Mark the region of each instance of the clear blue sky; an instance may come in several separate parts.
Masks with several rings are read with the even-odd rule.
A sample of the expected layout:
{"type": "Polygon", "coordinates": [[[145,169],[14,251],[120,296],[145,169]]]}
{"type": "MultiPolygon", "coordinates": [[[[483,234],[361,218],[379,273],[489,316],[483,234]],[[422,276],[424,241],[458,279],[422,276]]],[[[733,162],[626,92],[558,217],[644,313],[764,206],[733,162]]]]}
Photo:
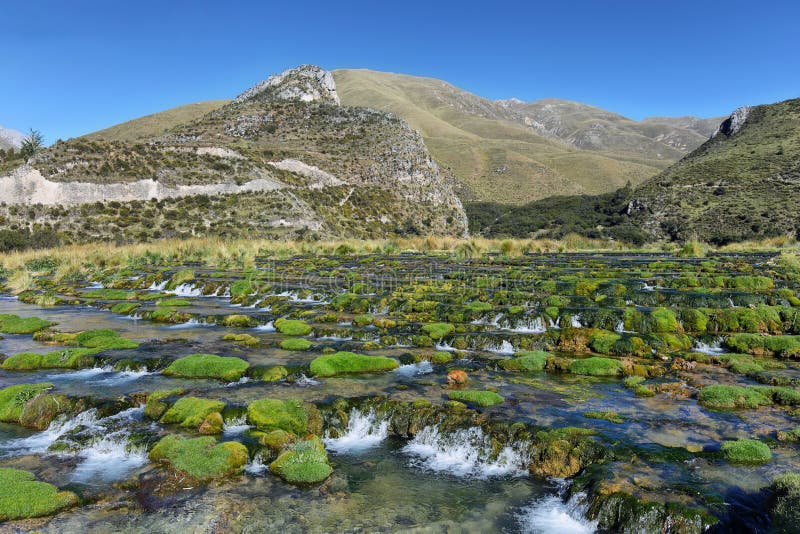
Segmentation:
{"type": "Polygon", "coordinates": [[[47,142],[78,135],[181,104],[210,99],[230,98],[271,73],[305,62],[328,68],[364,68],[436,77],[488,98],[516,97],[526,100],[555,97],[588,103],[635,118],[656,115],[722,115],[743,104],[765,103],[800,96],[800,3],[793,1],[703,1],[583,1],[453,2],[447,1],[355,2],[257,1],[251,2],[70,0],[5,2],[0,19],[0,125],[21,130],[34,126],[45,134],[47,142]]]}

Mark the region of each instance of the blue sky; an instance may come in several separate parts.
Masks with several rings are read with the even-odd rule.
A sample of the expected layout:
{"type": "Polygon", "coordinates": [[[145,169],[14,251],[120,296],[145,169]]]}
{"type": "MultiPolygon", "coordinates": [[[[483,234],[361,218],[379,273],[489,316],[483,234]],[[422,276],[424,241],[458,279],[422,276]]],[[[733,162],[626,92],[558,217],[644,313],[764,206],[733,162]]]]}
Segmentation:
{"type": "Polygon", "coordinates": [[[83,134],[129,119],[190,102],[231,97],[270,74],[301,63],[314,63],[326,68],[366,68],[440,78],[487,98],[517,97],[526,100],[554,97],[584,102],[635,118],[657,115],[722,115],[743,104],[765,103],[800,96],[800,3],[789,1],[644,1],[476,2],[462,1],[345,2],[263,1],[259,2],[151,1],[122,2],[73,0],[5,3],[0,18],[0,73],[0,125],[22,130],[34,127],[44,132],[47,142],[83,134]]]}

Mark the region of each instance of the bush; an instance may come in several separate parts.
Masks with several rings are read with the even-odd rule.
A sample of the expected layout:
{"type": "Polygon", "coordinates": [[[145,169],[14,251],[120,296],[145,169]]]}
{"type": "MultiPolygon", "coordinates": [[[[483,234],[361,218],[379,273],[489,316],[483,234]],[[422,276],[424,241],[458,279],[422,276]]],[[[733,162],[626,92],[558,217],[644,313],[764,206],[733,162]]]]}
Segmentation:
{"type": "Polygon", "coordinates": [[[753,465],[763,464],[768,462],[772,459],[772,454],[769,447],[760,441],[753,439],[741,439],[734,441],[728,441],[722,444],[721,451],[728,462],[736,464],[753,465]]]}
{"type": "Polygon", "coordinates": [[[237,357],[223,357],[211,354],[194,354],[174,360],[162,373],[166,375],[185,378],[207,378],[234,381],[240,379],[251,365],[247,362],[237,357]]]}
{"type": "Polygon", "coordinates": [[[448,396],[450,399],[482,407],[488,407],[503,403],[505,399],[500,395],[492,391],[472,390],[456,390],[448,392],[448,396]]]}
{"type": "Polygon", "coordinates": [[[380,356],[373,356],[351,353],[353,352],[336,352],[338,353],[318,357],[313,360],[310,365],[310,370],[313,375],[321,377],[326,377],[349,373],[366,373],[386,371],[397,368],[399,365],[397,361],[391,358],[380,356]]]}
{"type": "Polygon", "coordinates": [[[79,499],[73,492],[60,491],[53,485],[36,480],[34,475],[26,471],[8,468],[0,468],[0,521],[23,519],[51,515],[59,511],[77,504],[79,499]]]}

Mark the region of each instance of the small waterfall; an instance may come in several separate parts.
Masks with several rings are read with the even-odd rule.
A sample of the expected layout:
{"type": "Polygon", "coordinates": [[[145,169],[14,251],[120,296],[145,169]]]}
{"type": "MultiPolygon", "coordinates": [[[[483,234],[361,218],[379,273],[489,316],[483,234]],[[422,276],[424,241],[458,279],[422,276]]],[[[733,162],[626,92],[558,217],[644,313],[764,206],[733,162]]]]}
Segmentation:
{"type": "Polygon", "coordinates": [[[102,367],[94,367],[70,372],[49,374],[45,377],[49,380],[86,380],[100,375],[115,372],[112,366],[104,366],[102,367]]]}
{"type": "Polygon", "coordinates": [[[265,324],[254,327],[253,330],[255,330],[261,332],[273,332],[277,331],[273,324],[273,321],[270,321],[265,324]]]}
{"type": "Polygon", "coordinates": [[[456,476],[482,479],[503,476],[523,476],[527,474],[528,459],[523,451],[528,450],[525,444],[510,445],[505,447],[495,457],[492,453],[491,441],[480,427],[459,430],[447,435],[440,434],[438,428],[428,426],[421,431],[401,450],[412,457],[411,464],[416,467],[437,472],[445,472],[456,476]]]}
{"type": "Polygon", "coordinates": [[[322,382],[306,376],[305,374],[301,374],[300,378],[296,380],[295,385],[302,387],[308,387],[320,385],[322,382]]]}
{"type": "Polygon", "coordinates": [[[103,283],[98,281],[93,281],[83,289],[91,290],[100,289],[104,289],[105,287],[103,283]]]}
{"type": "Polygon", "coordinates": [[[506,330],[517,333],[532,334],[538,334],[546,332],[547,328],[541,317],[537,317],[521,325],[517,325],[513,327],[503,328],[506,330]]]}
{"type": "Polygon", "coordinates": [[[399,375],[405,377],[410,377],[428,374],[433,372],[433,367],[430,361],[424,360],[421,362],[403,365],[399,366],[394,372],[399,375]]]}
{"type": "Polygon", "coordinates": [[[440,351],[453,352],[457,350],[449,344],[449,342],[442,340],[440,340],[440,341],[436,343],[434,348],[438,351],[440,351]]]}
{"type": "Polygon", "coordinates": [[[166,292],[181,297],[197,297],[202,296],[202,289],[197,287],[193,284],[188,283],[184,283],[179,285],[173,290],[166,292]]]}
{"type": "Polygon", "coordinates": [[[163,291],[166,287],[169,281],[165,280],[159,283],[153,282],[147,289],[147,290],[152,291],[163,291]]]}
{"type": "Polygon", "coordinates": [[[554,494],[540,499],[523,509],[517,517],[518,522],[523,532],[534,534],[593,534],[597,527],[597,523],[585,519],[585,514],[588,508],[585,493],[577,493],[565,503],[561,497],[554,494]]]}
{"type": "Polygon", "coordinates": [[[246,417],[243,415],[224,422],[223,433],[226,437],[229,437],[243,434],[247,430],[252,427],[248,424],[247,425],[246,417]]]}
{"type": "Polygon", "coordinates": [[[113,372],[113,376],[98,380],[90,380],[91,383],[110,385],[117,385],[133,381],[148,375],[156,374],[158,373],[148,371],[146,367],[142,367],[137,370],[128,369],[118,372],[113,372]]]}
{"type": "Polygon", "coordinates": [[[166,327],[169,329],[186,329],[202,327],[206,327],[215,326],[214,323],[202,322],[196,318],[192,318],[184,323],[177,324],[166,327]]]}
{"type": "Polygon", "coordinates": [[[337,438],[325,437],[324,442],[328,449],[340,454],[359,452],[376,446],[387,437],[389,424],[388,420],[378,421],[373,409],[365,414],[357,409],[353,409],[350,414],[347,428],[344,434],[337,438]]]}
{"type": "Polygon", "coordinates": [[[502,355],[512,355],[516,352],[513,346],[508,340],[503,340],[501,344],[498,347],[497,345],[487,348],[487,351],[502,355]]]}
{"type": "Polygon", "coordinates": [[[316,340],[321,341],[331,341],[338,342],[349,341],[353,339],[351,336],[346,337],[342,337],[333,335],[329,335],[327,336],[323,336],[315,337],[316,340]]]}
{"type": "Polygon", "coordinates": [[[222,386],[227,388],[234,387],[248,383],[252,381],[251,377],[243,376],[241,378],[236,381],[231,382],[227,383],[222,386]]]}
{"type": "Polygon", "coordinates": [[[728,297],[728,302],[730,307],[735,308],[739,307],[737,306],[736,306],[731,297],[728,297]]]}
{"type": "Polygon", "coordinates": [[[623,321],[619,321],[615,327],[615,332],[619,333],[623,333],[625,332],[624,327],[624,323],[623,321]]]}
{"type": "Polygon", "coordinates": [[[149,462],[146,447],[131,447],[128,441],[129,434],[127,430],[120,430],[106,435],[86,448],[81,450],[78,455],[82,460],[76,467],[71,477],[72,481],[81,483],[90,484],[97,481],[108,482],[125,479],[129,473],[149,462]]]}
{"type": "Polygon", "coordinates": [[[710,355],[715,355],[722,354],[726,351],[722,346],[722,338],[716,338],[712,343],[708,344],[698,340],[695,343],[692,348],[693,351],[702,353],[710,355]]]}
{"type": "Polygon", "coordinates": [[[573,316],[570,318],[571,322],[571,326],[574,328],[582,328],[583,326],[580,320],[580,316],[573,316]]]}
{"type": "Polygon", "coordinates": [[[94,408],[83,412],[72,418],[60,416],[49,425],[48,429],[28,437],[8,440],[0,443],[0,456],[18,456],[32,454],[43,453],[62,436],[81,426],[97,429],[102,429],[98,425],[97,413],[94,408]]]}
{"type": "Polygon", "coordinates": [[[264,462],[263,456],[259,453],[251,460],[245,465],[244,470],[247,473],[256,476],[261,476],[265,474],[268,469],[268,464],[264,462]]]}

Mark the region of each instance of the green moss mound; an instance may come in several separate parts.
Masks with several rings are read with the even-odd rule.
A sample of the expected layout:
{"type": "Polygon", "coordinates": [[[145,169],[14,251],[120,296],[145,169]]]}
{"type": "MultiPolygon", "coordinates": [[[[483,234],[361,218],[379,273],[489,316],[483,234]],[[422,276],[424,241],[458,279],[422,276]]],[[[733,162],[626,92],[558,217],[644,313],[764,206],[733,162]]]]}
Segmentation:
{"type": "Polygon", "coordinates": [[[230,381],[235,381],[241,378],[250,366],[248,362],[236,357],[223,357],[211,354],[194,354],[174,360],[162,373],[166,375],[185,378],[206,378],[230,381]]]}
{"type": "Polygon", "coordinates": [[[20,353],[9,357],[2,363],[2,368],[6,370],[16,370],[55,369],[59,368],[66,369],[76,369],[93,366],[94,360],[93,356],[99,352],[99,349],[77,348],[72,349],[66,349],[43,354],[33,353],[20,353]]]}
{"type": "Polygon", "coordinates": [[[570,363],[569,369],[570,373],[581,375],[598,376],[617,376],[621,374],[623,369],[622,365],[618,360],[601,357],[591,357],[586,359],[574,360],[570,363]]]}
{"type": "Polygon", "coordinates": [[[222,339],[225,341],[229,341],[239,345],[251,347],[259,344],[259,339],[249,334],[244,333],[240,334],[225,334],[222,339]]]}
{"type": "Polygon", "coordinates": [[[453,400],[470,404],[482,407],[488,407],[503,403],[506,400],[502,396],[492,391],[472,390],[456,390],[448,392],[448,397],[453,400]]]}
{"type": "Polygon", "coordinates": [[[247,422],[254,426],[260,431],[265,432],[279,429],[298,435],[304,435],[308,430],[308,414],[301,401],[296,399],[281,400],[273,399],[261,399],[249,404],[247,412],[247,422]]]}
{"type": "Polygon", "coordinates": [[[771,449],[765,444],[758,440],[752,439],[740,439],[735,441],[728,441],[722,444],[721,451],[727,461],[734,464],[753,465],[757,465],[769,462],[772,457],[771,449]]]}
{"type": "Polygon", "coordinates": [[[772,531],[783,534],[796,533],[800,523],[800,473],[784,473],[774,480],[770,488],[772,495],[769,501],[769,510],[772,521],[772,531]]]}
{"type": "Polygon", "coordinates": [[[4,422],[15,423],[19,422],[26,404],[40,394],[52,388],[54,384],[48,383],[38,383],[36,384],[23,384],[6,387],[0,391],[0,421],[4,422]]]}
{"type": "Polygon", "coordinates": [[[773,402],[769,395],[760,390],[741,386],[713,385],[702,388],[698,395],[698,402],[702,405],[714,409],[756,408],[769,405],[773,402]]]}
{"type": "Polygon", "coordinates": [[[50,484],[38,481],[34,475],[26,471],[8,468],[0,468],[0,521],[15,520],[52,515],[66,508],[76,505],[79,498],[73,492],[62,491],[50,484]]]}
{"type": "Polygon", "coordinates": [[[514,358],[503,360],[498,362],[498,366],[505,370],[511,371],[530,372],[541,371],[545,368],[549,354],[542,351],[520,352],[514,358]]]}
{"type": "Polygon", "coordinates": [[[284,480],[292,484],[303,485],[319,483],[323,481],[334,471],[328,462],[328,458],[323,444],[320,439],[315,436],[310,439],[302,440],[289,445],[270,465],[270,471],[284,480]]]}
{"type": "Polygon", "coordinates": [[[221,401],[191,397],[185,397],[180,399],[164,413],[160,420],[164,423],[175,424],[188,428],[198,428],[209,415],[216,412],[221,412],[225,407],[225,403],[221,401]]]}
{"type": "Polygon", "coordinates": [[[132,349],[140,346],[137,342],[121,337],[118,332],[108,329],[98,329],[80,332],[76,335],[75,341],[79,346],[87,348],[95,348],[101,350],[109,350],[132,349]]]}
{"type": "Polygon", "coordinates": [[[141,307],[141,303],[132,303],[122,302],[114,305],[111,309],[112,313],[122,315],[128,315],[140,307],[141,307]]]}
{"type": "Polygon", "coordinates": [[[169,409],[169,405],[164,399],[182,394],[185,390],[178,388],[174,389],[166,390],[158,390],[154,391],[148,395],[144,410],[144,415],[151,419],[157,420],[169,409]]]}
{"type": "Polygon", "coordinates": [[[156,306],[163,307],[167,306],[180,307],[189,306],[193,303],[190,301],[185,299],[173,298],[160,300],[156,301],[156,306]]]}
{"type": "Polygon", "coordinates": [[[358,354],[350,352],[338,352],[333,354],[320,356],[314,359],[310,365],[310,370],[313,375],[320,377],[327,377],[350,373],[365,373],[380,372],[395,369],[399,366],[398,362],[391,358],[380,356],[373,356],[358,354]]]}
{"type": "Polygon", "coordinates": [[[245,446],[237,442],[230,442],[218,443],[214,437],[207,436],[190,439],[175,435],[170,435],[161,439],[148,454],[151,460],[167,463],[171,467],[201,481],[205,481],[230,475],[240,472],[248,460],[248,452],[245,446]]]}
{"type": "Polygon", "coordinates": [[[439,340],[455,331],[454,325],[449,323],[430,323],[422,326],[422,331],[426,334],[432,339],[439,340]]]}
{"type": "Polygon", "coordinates": [[[35,317],[22,318],[16,315],[8,314],[0,314],[0,332],[8,334],[31,334],[49,327],[56,323],[54,323],[35,317]]]}
{"type": "Polygon", "coordinates": [[[275,327],[282,334],[293,336],[304,336],[310,334],[313,330],[311,326],[304,321],[280,318],[273,322],[275,327]]]}
{"type": "Polygon", "coordinates": [[[312,347],[312,343],[309,340],[301,338],[292,338],[281,341],[280,347],[285,350],[296,351],[304,351],[309,349],[312,347]]]}

